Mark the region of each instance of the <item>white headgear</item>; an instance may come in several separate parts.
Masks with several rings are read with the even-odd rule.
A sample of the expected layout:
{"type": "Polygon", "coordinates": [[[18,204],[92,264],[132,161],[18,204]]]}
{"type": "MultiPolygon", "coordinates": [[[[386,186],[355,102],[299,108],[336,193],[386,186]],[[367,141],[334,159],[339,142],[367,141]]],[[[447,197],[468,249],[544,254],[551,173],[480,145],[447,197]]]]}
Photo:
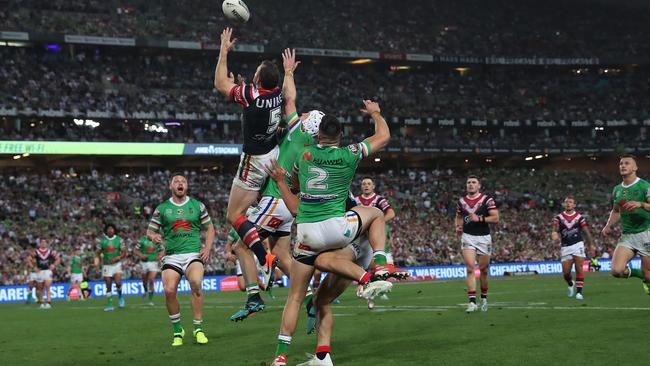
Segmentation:
{"type": "Polygon", "coordinates": [[[302,122],[303,127],[304,131],[314,136],[318,135],[319,128],[322,118],[325,114],[323,112],[316,110],[312,110],[306,118],[302,122]]]}

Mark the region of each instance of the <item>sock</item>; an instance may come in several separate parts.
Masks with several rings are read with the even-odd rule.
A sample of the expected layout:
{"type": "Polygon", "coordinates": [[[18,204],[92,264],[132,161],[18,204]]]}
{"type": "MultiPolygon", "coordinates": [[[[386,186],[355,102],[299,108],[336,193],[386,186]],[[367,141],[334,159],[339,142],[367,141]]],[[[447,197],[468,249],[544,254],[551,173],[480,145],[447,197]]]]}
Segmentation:
{"type": "Polygon", "coordinates": [[[248,296],[248,299],[259,297],[259,293],[260,289],[258,284],[257,283],[254,283],[246,285],[246,292],[248,296]]]}
{"type": "Polygon", "coordinates": [[[148,292],[148,288],[147,284],[143,284],[143,289],[145,294],[146,293],[148,292]]]}
{"type": "Polygon", "coordinates": [[[470,291],[466,292],[468,293],[469,302],[475,304],[476,302],[476,291],[470,291]]]}
{"type": "Polygon", "coordinates": [[[169,315],[170,321],[172,322],[173,330],[174,334],[178,334],[182,333],[182,326],[180,321],[181,317],[180,313],[178,313],[173,315],[169,315]]]}
{"type": "Polygon", "coordinates": [[[394,264],[394,260],[392,254],[390,254],[387,250],[386,252],[387,264],[394,264]]]}
{"type": "Polygon", "coordinates": [[[481,293],[480,295],[481,299],[487,299],[488,292],[488,288],[486,287],[481,286],[481,293]]]}
{"type": "Polygon", "coordinates": [[[568,285],[568,287],[573,287],[574,283],[572,280],[567,280],[569,281],[566,281],[568,285]]]}
{"type": "Polygon", "coordinates": [[[260,265],[264,265],[266,262],[266,255],[267,253],[260,239],[257,231],[253,223],[247,220],[245,216],[242,216],[238,219],[237,219],[233,225],[234,228],[237,232],[242,241],[246,245],[251,249],[257,258],[260,265]]]}
{"type": "Polygon", "coordinates": [[[153,300],[154,295],[154,291],[152,290],[151,289],[148,293],[148,298],[150,301],[153,300]]]}
{"type": "Polygon", "coordinates": [[[383,265],[387,264],[387,260],[386,253],[384,250],[377,250],[373,251],[373,257],[375,264],[379,265],[383,265]]]}
{"type": "Polygon", "coordinates": [[[629,274],[628,278],[631,277],[635,277],[644,280],[644,278],[642,270],[638,269],[634,269],[630,267],[628,267],[629,274]]]}
{"type": "Polygon", "coordinates": [[[582,293],[582,291],[584,283],[584,276],[580,276],[576,275],[576,289],[577,293],[582,293]]]}
{"type": "Polygon", "coordinates": [[[106,295],[107,301],[107,307],[112,307],[113,305],[112,297],[109,292],[109,294],[106,295]]]}
{"type": "Polygon", "coordinates": [[[118,296],[118,298],[122,298],[122,288],[121,283],[120,285],[116,285],[118,296]]]}
{"type": "Polygon", "coordinates": [[[328,353],[330,353],[330,346],[317,346],[316,351],[316,357],[320,360],[324,360],[328,353]]]}
{"type": "Polygon", "coordinates": [[[369,272],[365,272],[363,276],[358,280],[358,282],[360,285],[364,285],[368,283],[369,282],[371,278],[371,274],[369,272]]]}
{"type": "Polygon", "coordinates": [[[277,346],[275,355],[276,357],[283,354],[286,355],[288,348],[291,343],[292,338],[291,336],[287,336],[280,334],[278,337],[278,344],[277,346]]]}
{"type": "Polygon", "coordinates": [[[193,323],[194,333],[195,333],[200,330],[202,331],[203,330],[202,325],[202,319],[193,319],[193,323]]]}
{"type": "Polygon", "coordinates": [[[27,300],[29,303],[32,299],[32,293],[30,292],[28,292],[27,296],[27,300]]]}

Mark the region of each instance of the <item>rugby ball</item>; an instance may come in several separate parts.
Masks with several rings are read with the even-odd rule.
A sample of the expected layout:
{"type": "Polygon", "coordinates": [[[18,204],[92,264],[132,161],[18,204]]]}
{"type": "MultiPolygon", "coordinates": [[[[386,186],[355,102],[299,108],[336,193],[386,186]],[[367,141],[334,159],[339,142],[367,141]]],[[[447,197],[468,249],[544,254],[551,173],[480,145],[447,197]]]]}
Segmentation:
{"type": "Polygon", "coordinates": [[[230,20],[236,23],[245,23],[249,20],[250,16],[250,12],[248,6],[241,0],[225,0],[222,4],[222,10],[225,16],[230,20]]]}

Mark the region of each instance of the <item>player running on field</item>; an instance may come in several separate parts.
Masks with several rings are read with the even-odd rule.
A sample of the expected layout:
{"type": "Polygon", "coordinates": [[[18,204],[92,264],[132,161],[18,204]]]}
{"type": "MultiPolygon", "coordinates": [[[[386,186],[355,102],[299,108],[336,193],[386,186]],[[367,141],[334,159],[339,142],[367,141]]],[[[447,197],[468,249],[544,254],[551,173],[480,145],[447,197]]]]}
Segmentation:
{"type": "MultiPolygon", "coordinates": [[[[362,194],[354,198],[357,205],[365,207],[374,207],[378,208],[383,212],[386,225],[386,240],[385,249],[387,261],[386,267],[394,269],[394,264],[392,256],[390,253],[390,244],[389,223],[395,216],[395,212],[390,206],[388,200],[375,192],[375,184],[372,178],[367,176],[362,179],[361,184],[362,194]]],[[[368,308],[370,309],[374,308],[374,299],[368,299],[368,308]]],[[[387,300],[389,298],[385,295],[381,295],[383,299],[387,300]]]]}
{"type": "Polygon", "coordinates": [[[107,305],[103,311],[114,311],[112,296],[112,283],[115,282],[118,295],[118,304],[121,309],[125,306],[125,301],[122,292],[122,269],[121,260],[126,256],[127,250],[125,245],[121,237],[117,235],[117,231],[115,225],[111,224],[107,224],[104,229],[104,234],[99,240],[99,247],[96,252],[95,265],[98,267],[101,260],[102,265],[101,272],[105,282],[106,290],[107,305]]]}
{"type": "Polygon", "coordinates": [[[477,310],[476,297],[476,281],[474,273],[477,258],[480,270],[481,302],[479,307],[483,311],[488,311],[488,302],[487,304],[489,268],[492,244],[489,224],[496,224],[499,220],[499,213],[494,200],[490,196],[480,192],[481,184],[478,176],[470,175],[466,181],[467,194],[459,199],[457,203],[457,211],[455,220],[456,228],[456,234],[461,236],[461,246],[466,269],[466,282],[469,301],[466,312],[473,312],[477,310]]]}
{"type": "MultiPolygon", "coordinates": [[[[294,50],[286,49],[283,53],[284,78],[283,90],[287,128],[280,142],[278,164],[287,171],[291,171],[298,155],[305,147],[315,143],[314,136],[318,133],[318,129],[323,113],[319,111],[312,111],[298,116],[296,109],[296,103],[297,93],[294,80],[294,73],[299,63],[296,59],[294,50]]],[[[268,238],[272,252],[279,260],[278,267],[289,276],[292,262],[290,251],[290,235],[294,217],[286,206],[275,181],[271,179],[267,183],[258,205],[248,216],[248,220],[256,225],[259,235],[263,240],[268,238]]],[[[264,303],[259,294],[259,288],[257,284],[257,268],[251,259],[251,251],[246,246],[237,244],[235,249],[241,265],[245,281],[248,298],[245,306],[232,316],[230,320],[237,321],[242,320],[251,314],[264,309],[264,303]]],[[[290,177],[286,177],[286,182],[291,186],[290,177]]]]}
{"type": "Polygon", "coordinates": [[[163,255],[161,248],[160,243],[154,243],[145,236],[142,236],[136,245],[134,253],[140,260],[140,268],[142,275],[142,279],[144,292],[148,298],[150,307],[154,305],[153,298],[155,290],[154,285],[156,276],[160,271],[159,262],[163,255]]]}
{"type": "MultiPolygon", "coordinates": [[[[386,146],[390,138],[390,132],[377,103],[364,101],[365,107],[364,112],[372,117],[375,123],[375,134],[362,142],[341,148],[342,127],[337,118],[327,115],[322,117],[318,135],[318,144],[306,147],[299,156],[294,168],[293,187],[300,187],[300,195],[296,218],[297,228],[296,242],[294,250],[294,261],[291,267],[291,285],[283,313],[276,354],[272,366],[286,366],[286,353],[296,326],[299,310],[314,270],[314,264],[319,254],[326,251],[338,249],[348,246],[364,231],[369,230],[371,243],[375,249],[374,255],[376,263],[387,263],[384,252],[385,236],[385,225],[382,212],[376,208],[358,207],[346,212],[346,206],[350,185],[360,161],[371,153],[377,151],[386,146]]],[[[366,296],[372,296],[377,292],[382,292],[392,285],[385,281],[370,283],[373,276],[347,258],[336,258],[328,263],[330,267],[320,269],[329,272],[334,272],[368,286],[366,296]]],[[[284,169],[275,164],[273,178],[278,182],[278,186],[288,208],[295,211],[296,196],[291,193],[284,179],[284,169]]],[[[374,270],[375,278],[386,278],[394,274],[382,265],[377,264],[374,270]]]]}
{"type": "Polygon", "coordinates": [[[650,295],[650,234],[650,183],[637,176],[638,166],[634,155],[623,155],[619,162],[619,171],[623,181],[613,189],[613,206],[607,224],[601,231],[604,236],[611,235],[612,227],[620,221],[622,229],[622,234],[613,256],[611,272],[614,277],[625,278],[634,277],[642,279],[644,291],[650,295]],[[638,254],[641,258],[641,270],[629,268],[628,263],[638,254]]]}
{"type": "Polygon", "coordinates": [[[267,179],[265,168],[273,160],[277,159],[279,152],[277,134],[282,115],[283,96],[279,86],[279,71],[276,65],[269,61],[263,61],[257,68],[252,84],[235,85],[233,74],[227,72],[227,56],[237,40],[232,39],[232,28],[226,28],[221,35],[221,44],[219,57],[215,72],[214,86],[218,91],[243,107],[242,127],[244,142],[239,166],[231,188],[227,210],[227,219],[238,233],[243,243],[253,251],[264,272],[265,281],[264,286],[268,288],[268,283],[276,265],[269,256],[253,223],[246,218],[245,212],[256,200],[267,179]]]}
{"type": "Polygon", "coordinates": [[[78,247],[74,249],[73,255],[70,258],[70,263],[68,267],[68,273],[70,277],[70,285],[65,299],[70,300],[70,295],[73,289],[77,289],[76,290],[78,294],[78,299],[82,301],[85,300],[82,294],[81,290],[80,285],[83,281],[84,277],[83,260],[81,249],[78,247]]]}
{"type": "Polygon", "coordinates": [[[585,248],[583,238],[584,235],[588,244],[590,256],[593,256],[594,250],[593,240],[588,229],[588,225],[586,219],[579,213],[575,211],[576,202],[574,196],[567,196],[564,201],[564,211],[553,218],[553,225],[552,240],[561,242],[561,257],[562,269],[564,278],[568,285],[568,297],[574,297],[574,293],[577,300],[583,300],[583,292],[584,278],[583,265],[585,257],[585,248]],[[576,280],[574,284],[571,271],[575,263],[576,280]]]}
{"type": "Polygon", "coordinates": [[[49,243],[45,240],[41,240],[38,247],[35,251],[34,257],[36,262],[37,273],[36,278],[36,292],[39,304],[41,309],[51,309],[51,288],[53,276],[53,272],[60,263],[60,255],[49,247],[49,243]],[[46,302],[44,301],[44,297],[46,297],[46,302]]]}
{"type": "Polygon", "coordinates": [[[204,263],[209,261],[215,234],[215,230],[205,204],[188,196],[188,182],[183,173],[173,173],[170,178],[169,185],[172,195],[168,200],[162,203],[155,209],[147,231],[147,237],[154,243],[159,244],[164,243],[164,256],[162,260],[162,280],[164,289],[166,305],[173,328],[173,337],[172,346],[182,346],[185,332],[181,324],[180,304],[177,298],[177,291],[180,280],[184,274],[190,285],[191,291],[191,304],[193,316],[193,334],[197,343],[204,344],[209,342],[203,330],[202,309],[203,304],[202,287],[204,272],[204,263]],[[200,235],[201,227],[206,230],[205,246],[201,246],[200,235]]]}

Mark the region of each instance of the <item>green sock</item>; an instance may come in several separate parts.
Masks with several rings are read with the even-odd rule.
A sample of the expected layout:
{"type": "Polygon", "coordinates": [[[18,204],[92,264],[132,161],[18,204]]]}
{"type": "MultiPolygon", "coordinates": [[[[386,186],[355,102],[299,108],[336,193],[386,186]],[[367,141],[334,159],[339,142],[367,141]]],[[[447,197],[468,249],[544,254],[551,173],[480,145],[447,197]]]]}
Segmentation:
{"type": "Polygon", "coordinates": [[[306,295],[303,301],[303,304],[306,308],[307,304],[308,304],[312,301],[313,297],[313,294],[310,294],[306,295]]]}
{"type": "Polygon", "coordinates": [[[202,325],[202,319],[193,319],[193,323],[194,333],[195,333],[200,330],[203,330],[202,325]]]}
{"type": "Polygon", "coordinates": [[[28,302],[32,300],[32,293],[30,292],[28,292],[27,299],[28,302]]]}
{"type": "Polygon", "coordinates": [[[290,336],[279,335],[278,338],[278,344],[277,346],[275,355],[276,357],[282,354],[286,354],[288,350],[288,348],[291,343],[292,337],[290,336]]]}
{"type": "Polygon", "coordinates": [[[383,265],[387,264],[387,260],[385,251],[377,250],[379,251],[374,251],[373,256],[375,264],[382,265],[383,265]]]}
{"type": "Polygon", "coordinates": [[[182,333],[183,330],[182,327],[180,320],[180,313],[172,315],[169,316],[169,317],[172,323],[173,329],[174,334],[178,334],[182,333]]]}
{"type": "Polygon", "coordinates": [[[108,297],[107,298],[107,307],[112,307],[113,305],[112,297],[110,296],[108,297]]]}
{"type": "Polygon", "coordinates": [[[628,277],[634,277],[639,278],[643,280],[644,278],[644,276],[642,270],[639,269],[635,269],[628,267],[629,273],[630,271],[630,276],[628,277]]]}
{"type": "Polygon", "coordinates": [[[153,291],[149,291],[151,292],[148,292],[148,298],[151,302],[152,301],[154,296],[154,292],[153,291]]]}

